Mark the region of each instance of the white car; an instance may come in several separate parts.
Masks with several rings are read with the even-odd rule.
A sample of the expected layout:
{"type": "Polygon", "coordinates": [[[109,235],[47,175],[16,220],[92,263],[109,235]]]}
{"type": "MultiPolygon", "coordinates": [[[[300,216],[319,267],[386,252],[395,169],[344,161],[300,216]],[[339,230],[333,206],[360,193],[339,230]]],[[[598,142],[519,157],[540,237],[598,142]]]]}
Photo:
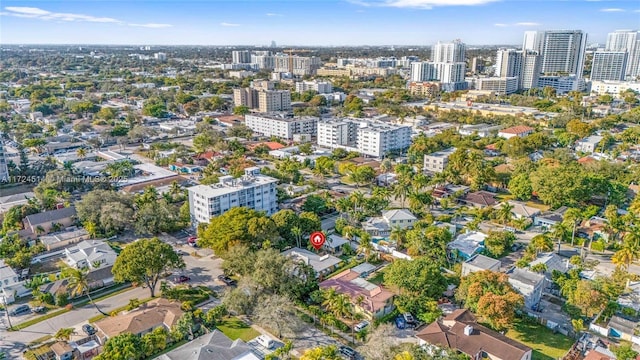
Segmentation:
{"type": "Polygon", "coordinates": [[[359,332],[363,330],[368,327],[370,323],[367,321],[363,321],[354,326],[354,330],[355,332],[359,332]]]}

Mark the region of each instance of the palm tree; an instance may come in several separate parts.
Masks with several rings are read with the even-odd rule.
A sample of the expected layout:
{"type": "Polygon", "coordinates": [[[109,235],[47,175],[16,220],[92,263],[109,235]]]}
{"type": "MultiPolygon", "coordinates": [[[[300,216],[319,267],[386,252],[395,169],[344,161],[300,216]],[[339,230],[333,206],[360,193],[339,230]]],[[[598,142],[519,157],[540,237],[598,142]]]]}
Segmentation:
{"type": "Polygon", "coordinates": [[[406,235],[406,229],[404,229],[399,226],[394,226],[391,230],[390,234],[389,239],[395,242],[398,249],[402,249],[403,247],[406,235]]]}
{"type": "Polygon", "coordinates": [[[170,186],[169,192],[173,195],[179,195],[181,192],[182,188],[178,183],[177,181],[173,181],[170,186]]]}
{"type": "Polygon", "coordinates": [[[391,160],[387,158],[388,159],[385,159],[381,162],[380,169],[382,173],[386,173],[390,171],[388,170],[391,170],[392,166],[391,160]]]}
{"type": "Polygon", "coordinates": [[[373,245],[371,242],[371,236],[369,233],[363,232],[360,237],[357,252],[365,255],[366,259],[369,259],[371,253],[374,249],[373,245]]]}
{"type": "Polygon", "coordinates": [[[81,159],[83,159],[85,158],[87,154],[86,149],[82,148],[80,148],[76,151],[76,155],[81,159]]]}
{"type": "Polygon", "coordinates": [[[375,187],[373,190],[372,195],[375,197],[389,201],[392,195],[390,189],[386,187],[375,187]]]}
{"type": "Polygon", "coordinates": [[[354,208],[354,212],[356,212],[358,208],[362,206],[365,201],[364,193],[363,193],[359,191],[356,191],[350,194],[349,198],[352,203],[354,208]]]}
{"type": "Polygon", "coordinates": [[[299,248],[301,248],[301,239],[302,231],[300,227],[298,226],[293,226],[290,231],[291,231],[291,234],[295,237],[297,246],[299,248]]]}
{"type": "Polygon", "coordinates": [[[94,303],[90,295],[88,272],[84,269],[77,269],[68,266],[62,269],[62,273],[63,277],[67,278],[68,284],[72,297],[81,296],[86,293],[88,299],[91,304],[94,305],[99,312],[104,315],[109,315],[101,310],[96,303],[94,303]]]}
{"type": "Polygon", "coordinates": [[[97,234],[97,226],[94,222],[90,221],[86,221],[83,225],[84,225],[84,227],[91,239],[95,238],[95,237],[97,234]]]}
{"type": "Polygon", "coordinates": [[[612,263],[620,267],[624,267],[628,271],[630,265],[635,259],[637,254],[635,254],[633,249],[628,247],[624,247],[619,250],[613,255],[611,259],[612,263]]]}
{"type": "Polygon", "coordinates": [[[350,303],[348,298],[346,295],[338,293],[334,288],[330,288],[324,292],[324,300],[322,304],[327,310],[337,317],[344,317],[350,313],[350,303]]]}
{"type": "Polygon", "coordinates": [[[553,243],[551,239],[546,233],[542,233],[533,237],[530,243],[530,247],[534,250],[536,255],[540,253],[540,252],[551,251],[553,250],[553,243]]]}
{"type": "Polygon", "coordinates": [[[61,328],[54,334],[54,338],[58,340],[67,341],[71,338],[71,335],[75,332],[74,328],[61,328]]]}
{"type": "Polygon", "coordinates": [[[582,218],[582,213],[580,209],[574,208],[570,208],[564,213],[563,217],[563,221],[572,226],[572,231],[571,244],[572,248],[574,244],[576,228],[579,222],[582,218]]]}
{"type": "Polygon", "coordinates": [[[405,206],[405,201],[408,195],[410,190],[409,186],[406,184],[399,182],[394,185],[392,192],[394,196],[394,199],[398,200],[399,198],[401,201],[401,207],[404,208],[405,206]]]}
{"type": "Polygon", "coordinates": [[[513,216],[513,215],[512,211],[515,207],[508,202],[503,202],[498,210],[496,214],[496,219],[500,221],[503,224],[507,224],[512,220],[513,216]]]}
{"type": "Polygon", "coordinates": [[[348,197],[344,197],[339,199],[335,202],[335,207],[338,212],[340,212],[340,215],[342,219],[342,217],[344,213],[348,213],[353,205],[351,201],[348,197]]]}

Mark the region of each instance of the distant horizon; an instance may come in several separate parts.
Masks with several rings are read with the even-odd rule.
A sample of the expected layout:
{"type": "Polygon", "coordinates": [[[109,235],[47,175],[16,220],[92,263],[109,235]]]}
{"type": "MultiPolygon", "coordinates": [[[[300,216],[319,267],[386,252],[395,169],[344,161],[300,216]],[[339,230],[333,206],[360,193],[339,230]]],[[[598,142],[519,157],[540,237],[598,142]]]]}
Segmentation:
{"type": "Polygon", "coordinates": [[[485,44],[475,46],[495,46],[521,43],[525,31],[534,30],[573,29],[583,31],[589,35],[588,43],[605,43],[607,33],[620,29],[636,29],[640,27],[640,4],[635,0],[572,0],[568,1],[536,0],[283,0],[268,1],[250,0],[188,0],[179,2],[170,0],[103,1],[25,0],[5,0],[0,9],[0,45],[101,45],[132,46],[142,44],[157,44],[161,46],[261,46],[269,47],[270,41],[295,46],[347,47],[352,46],[430,46],[439,41],[461,40],[467,44],[485,44]]]}

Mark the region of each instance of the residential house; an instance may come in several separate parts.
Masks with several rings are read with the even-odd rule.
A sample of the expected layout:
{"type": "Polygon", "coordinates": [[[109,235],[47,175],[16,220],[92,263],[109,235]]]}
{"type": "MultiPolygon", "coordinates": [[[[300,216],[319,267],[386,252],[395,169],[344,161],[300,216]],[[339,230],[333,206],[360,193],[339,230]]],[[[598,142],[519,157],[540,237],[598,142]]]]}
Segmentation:
{"type": "Polygon", "coordinates": [[[41,233],[46,234],[56,229],[64,229],[74,224],[76,220],[77,214],[74,207],[68,207],[59,209],[47,211],[36,214],[29,215],[23,220],[25,229],[29,229],[32,233],[36,234],[41,233]]]}
{"type": "Polygon", "coordinates": [[[470,189],[469,186],[448,184],[443,186],[438,184],[432,191],[432,195],[435,200],[439,202],[441,199],[450,198],[458,199],[458,198],[466,196],[470,189]]]}
{"type": "Polygon", "coordinates": [[[254,353],[252,347],[245,343],[242,339],[232,340],[218,330],[214,330],[189,342],[156,358],[156,360],[258,360],[263,359],[254,353]]]}
{"type": "MultiPolygon", "coordinates": [[[[510,200],[506,202],[512,207],[511,212],[514,218],[519,219],[534,219],[532,218],[541,212],[540,209],[529,206],[524,203],[519,201],[510,200]]],[[[494,206],[495,209],[499,209],[503,205],[499,204],[494,206]]]]}
{"type": "Polygon", "coordinates": [[[597,349],[587,350],[586,355],[583,360],[615,360],[618,358],[611,351],[605,348],[599,347],[595,348],[597,349]]]}
{"type": "Polygon", "coordinates": [[[520,125],[500,130],[497,135],[506,139],[509,139],[516,136],[522,138],[527,136],[533,133],[535,129],[528,126],[520,125]]]}
{"type": "Polygon", "coordinates": [[[68,343],[61,341],[55,343],[50,347],[51,351],[55,354],[55,359],[58,360],[72,360],[74,356],[73,357],[73,352],[74,350],[68,343]]]}
{"type": "Polygon", "coordinates": [[[9,304],[15,302],[15,296],[22,297],[27,296],[31,294],[31,290],[25,287],[23,281],[21,281],[17,273],[0,258],[0,297],[2,297],[0,304],[4,303],[9,304]]]}
{"type": "Polygon", "coordinates": [[[528,309],[536,310],[541,300],[543,291],[546,285],[546,280],[545,276],[525,269],[514,268],[507,272],[509,282],[524,298],[525,307],[528,309]]]}
{"type": "Polygon", "coordinates": [[[631,342],[635,344],[640,345],[640,321],[619,314],[617,315],[613,315],[610,319],[607,326],[608,330],[608,336],[614,338],[631,342]]]}
{"type": "Polygon", "coordinates": [[[29,200],[35,197],[35,194],[32,192],[23,192],[25,193],[13,194],[15,195],[0,196],[0,214],[1,214],[7,211],[11,208],[15,206],[27,204],[29,200]]]}
{"type": "Polygon", "coordinates": [[[471,273],[476,272],[488,270],[495,272],[500,272],[501,263],[499,260],[495,259],[479,254],[477,254],[462,263],[462,271],[461,273],[462,277],[466,276],[471,273]]]}
{"type": "Polygon", "coordinates": [[[327,280],[323,281],[319,285],[322,290],[333,288],[337,293],[347,295],[357,311],[361,313],[369,319],[379,318],[393,311],[394,307],[393,302],[394,294],[381,286],[369,282],[362,278],[360,273],[348,269],[327,280]]]}
{"type": "MultiPolygon", "coordinates": [[[[114,277],[112,271],[112,265],[95,270],[87,272],[87,280],[89,289],[91,290],[114,284],[114,277]]],[[[55,295],[62,291],[67,291],[69,282],[68,278],[63,279],[59,279],[55,281],[46,283],[40,286],[39,290],[44,293],[47,292],[55,295]]]]}
{"type": "Polygon", "coordinates": [[[592,153],[596,152],[596,148],[603,139],[603,136],[593,135],[576,142],[575,147],[575,151],[580,152],[588,153],[592,153]]]}
{"type": "Polygon", "coordinates": [[[69,266],[80,269],[81,268],[85,268],[96,269],[113,265],[115,262],[117,255],[116,253],[108,244],[101,240],[84,240],[75,246],[67,248],[64,250],[66,258],[64,260],[69,266]]]}
{"type": "Polygon", "coordinates": [[[365,231],[373,236],[388,236],[394,227],[398,227],[402,229],[412,228],[417,219],[408,209],[394,209],[392,210],[388,210],[383,212],[381,217],[370,218],[362,224],[365,231]]]}
{"type": "Polygon", "coordinates": [[[539,226],[545,229],[551,229],[555,225],[563,221],[564,214],[568,208],[564,206],[554,210],[538,214],[534,216],[533,226],[539,226]]]}
{"type": "Polygon", "coordinates": [[[310,266],[314,269],[317,278],[320,278],[329,274],[337,269],[342,261],[341,259],[329,254],[322,255],[300,248],[295,247],[282,252],[282,255],[290,257],[295,261],[303,263],[310,266]]]}
{"type": "Polygon", "coordinates": [[[640,313],[640,281],[628,281],[624,291],[622,295],[619,296],[617,303],[623,307],[629,308],[634,310],[638,313],[640,313]]]}
{"type": "Polygon", "coordinates": [[[530,360],[532,356],[532,349],[499,333],[480,325],[473,314],[468,309],[458,309],[443,318],[431,323],[416,334],[421,346],[434,346],[453,349],[468,356],[472,359],[521,360],[530,360]]]}
{"type": "Polygon", "coordinates": [[[159,298],[148,302],[137,309],[124,314],[108,317],[95,323],[96,328],[100,342],[104,344],[106,340],[122,333],[127,332],[138,336],[142,336],[160,327],[170,330],[177,322],[183,313],[180,302],[172,302],[163,298],[159,298]]]}
{"type": "Polygon", "coordinates": [[[435,173],[440,173],[444,171],[448,164],[449,156],[453,154],[456,150],[456,148],[451,148],[425,155],[424,158],[424,170],[435,173]]]}
{"type": "Polygon", "coordinates": [[[76,341],[70,342],[69,345],[73,348],[76,355],[76,360],[89,360],[93,358],[99,354],[102,350],[102,346],[95,340],[96,336],[92,336],[76,341]]]}
{"type": "Polygon", "coordinates": [[[476,254],[480,253],[484,248],[484,242],[487,237],[487,235],[481,232],[475,231],[471,231],[458,235],[455,240],[447,244],[449,256],[454,259],[461,259],[466,261],[476,254]]]}
{"type": "Polygon", "coordinates": [[[464,197],[459,200],[466,205],[477,207],[475,208],[483,208],[493,206],[497,203],[496,198],[496,194],[491,192],[485,191],[477,191],[475,192],[467,193],[464,197]]]}
{"type": "Polygon", "coordinates": [[[63,248],[76,243],[80,241],[89,239],[90,237],[87,231],[83,228],[69,229],[71,230],[51,234],[40,237],[40,241],[45,245],[47,251],[50,251],[58,249],[63,248]]]}
{"type": "Polygon", "coordinates": [[[177,163],[173,164],[169,164],[169,170],[183,174],[191,174],[198,173],[202,171],[202,167],[196,165],[177,163]]]}
{"type": "Polygon", "coordinates": [[[321,247],[326,251],[335,255],[342,254],[343,249],[345,245],[350,246],[350,241],[340,236],[333,234],[327,236],[325,243],[321,247]]]}
{"type": "Polygon", "coordinates": [[[547,269],[544,273],[551,282],[551,274],[555,271],[562,273],[566,273],[570,268],[568,259],[564,258],[560,256],[554,252],[549,252],[547,253],[539,253],[536,259],[530,262],[529,266],[532,267],[538,264],[544,264],[547,269]]]}

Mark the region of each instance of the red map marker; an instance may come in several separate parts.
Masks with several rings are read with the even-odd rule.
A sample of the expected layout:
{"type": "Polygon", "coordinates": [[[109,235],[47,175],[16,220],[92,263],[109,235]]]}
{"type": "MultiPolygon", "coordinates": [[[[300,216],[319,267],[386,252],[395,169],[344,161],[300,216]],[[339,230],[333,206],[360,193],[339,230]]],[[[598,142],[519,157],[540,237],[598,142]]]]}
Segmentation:
{"type": "Polygon", "coordinates": [[[325,236],[322,232],[316,231],[317,232],[313,232],[310,236],[310,241],[312,246],[317,250],[319,250],[325,242],[326,241],[326,237],[325,236]]]}

